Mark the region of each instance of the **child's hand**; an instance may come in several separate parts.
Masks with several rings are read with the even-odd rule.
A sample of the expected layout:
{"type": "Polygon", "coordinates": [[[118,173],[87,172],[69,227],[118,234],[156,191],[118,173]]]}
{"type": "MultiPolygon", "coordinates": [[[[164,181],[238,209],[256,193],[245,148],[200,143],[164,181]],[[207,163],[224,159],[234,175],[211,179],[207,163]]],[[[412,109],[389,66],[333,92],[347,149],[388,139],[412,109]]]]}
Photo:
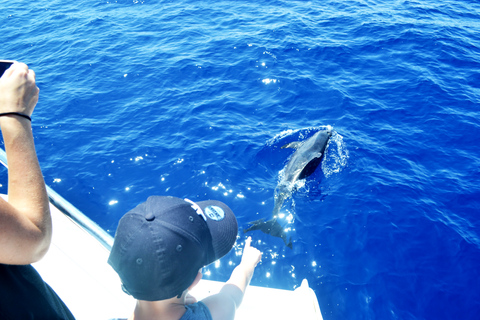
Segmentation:
{"type": "Polygon", "coordinates": [[[215,319],[233,319],[235,315],[235,310],[242,302],[246,290],[252,278],[256,265],[261,261],[262,253],[257,249],[251,246],[252,237],[248,237],[245,242],[242,258],[240,264],[234,269],[230,278],[218,294],[209,297],[203,300],[213,315],[212,309],[218,314],[222,315],[218,317],[212,317],[215,319]]]}
{"type": "Polygon", "coordinates": [[[262,254],[259,250],[253,247],[251,247],[251,241],[252,241],[251,237],[248,237],[245,242],[245,245],[241,261],[241,264],[252,269],[252,271],[261,260],[262,254]]]}

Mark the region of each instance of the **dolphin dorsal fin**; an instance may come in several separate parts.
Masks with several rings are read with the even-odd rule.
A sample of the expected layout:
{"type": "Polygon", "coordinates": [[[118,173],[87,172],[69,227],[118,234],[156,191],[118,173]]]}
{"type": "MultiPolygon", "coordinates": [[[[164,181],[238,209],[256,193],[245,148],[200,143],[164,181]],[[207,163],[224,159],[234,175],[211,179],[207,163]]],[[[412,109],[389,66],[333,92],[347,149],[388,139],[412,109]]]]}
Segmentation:
{"type": "Polygon", "coordinates": [[[303,143],[303,141],[294,141],[296,142],[292,142],[285,145],[280,148],[282,149],[289,148],[298,149],[303,143]]]}

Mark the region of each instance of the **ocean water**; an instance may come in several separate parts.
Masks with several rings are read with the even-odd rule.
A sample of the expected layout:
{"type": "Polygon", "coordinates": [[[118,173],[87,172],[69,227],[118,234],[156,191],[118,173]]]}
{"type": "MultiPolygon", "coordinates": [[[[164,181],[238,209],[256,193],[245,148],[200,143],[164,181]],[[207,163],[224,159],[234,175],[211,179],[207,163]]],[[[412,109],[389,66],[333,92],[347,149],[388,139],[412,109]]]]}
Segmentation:
{"type": "MultiPolygon", "coordinates": [[[[2,30],[0,58],[24,61],[36,72],[41,97],[33,115],[33,132],[46,183],[113,235],[120,216],[151,195],[171,195],[195,200],[218,199],[228,204],[237,215],[240,229],[236,248],[218,263],[205,268],[205,278],[224,281],[239,262],[248,222],[270,216],[275,186],[292,150],[280,148],[286,143],[311,136],[320,126],[331,125],[335,132],[321,166],[301,184],[281,212],[294,248],[286,248],[281,240],[257,231],[249,234],[264,255],[251,284],[293,290],[305,277],[316,293],[324,319],[478,319],[480,315],[480,110],[480,3],[464,0],[358,1],[146,1],[120,0],[38,1],[0,0],[0,23],[2,30]]],[[[6,192],[6,180],[3,176],[0,192],[6,192]]]]}

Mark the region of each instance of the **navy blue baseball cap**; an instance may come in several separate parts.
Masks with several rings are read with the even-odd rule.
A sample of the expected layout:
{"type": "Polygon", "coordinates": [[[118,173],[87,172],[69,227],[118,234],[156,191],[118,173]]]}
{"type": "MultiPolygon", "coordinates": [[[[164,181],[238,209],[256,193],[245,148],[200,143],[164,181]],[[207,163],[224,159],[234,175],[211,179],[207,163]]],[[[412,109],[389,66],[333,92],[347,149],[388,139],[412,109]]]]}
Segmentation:
{"type": "Polygon", "coordinates": [[[131,295],[136,299],[150,301],[165,300],[182,294],[193,282],[200,269],[222,257],[230,251],[235,243],[238,231],[237,220],[229,207],[220,201],[211,200],[198,202],[167,196],[151,196],[144,202],[125,214],[120,220],[108,261],[120,277],[124,291],[131,295]]]}

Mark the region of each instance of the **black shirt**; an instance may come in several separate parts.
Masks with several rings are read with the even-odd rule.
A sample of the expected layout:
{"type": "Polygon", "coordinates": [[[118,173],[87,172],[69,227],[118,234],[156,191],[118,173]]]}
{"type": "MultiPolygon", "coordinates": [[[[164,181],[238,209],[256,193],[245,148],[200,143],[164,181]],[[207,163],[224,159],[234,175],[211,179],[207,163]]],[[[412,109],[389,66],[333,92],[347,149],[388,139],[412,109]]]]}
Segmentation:
{"type": "Polygon", "coordinates": [[[20,319],[24,320],[35,319],[59,319],[66,320],[75,319],[70,311],[50,286],[46,284],[36,270],[30,265],[8,265],[0,264],[0,319],[5,320],[15,320],[20,319]]]}

